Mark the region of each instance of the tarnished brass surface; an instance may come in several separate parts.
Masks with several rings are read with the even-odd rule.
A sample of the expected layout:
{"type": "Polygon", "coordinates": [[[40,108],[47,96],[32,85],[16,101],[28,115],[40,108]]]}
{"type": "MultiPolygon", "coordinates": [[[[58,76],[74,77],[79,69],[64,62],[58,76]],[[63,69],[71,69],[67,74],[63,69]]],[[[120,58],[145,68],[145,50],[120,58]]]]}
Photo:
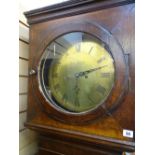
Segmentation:
{"type": "Polygon", "coordinates": [[[55,99],[61,107],[73,112],[82,112],[90,110],[96,107],[105,101],[109,94],[113,86],[114,82],[114,64],[113,60],[111,56],[104,47],[94,42],[87,41],[85,42],[79,42],[74,44],[70,47],[54,61],[49,69],[49,73],[48,77],[50,90],[55,99]]]}

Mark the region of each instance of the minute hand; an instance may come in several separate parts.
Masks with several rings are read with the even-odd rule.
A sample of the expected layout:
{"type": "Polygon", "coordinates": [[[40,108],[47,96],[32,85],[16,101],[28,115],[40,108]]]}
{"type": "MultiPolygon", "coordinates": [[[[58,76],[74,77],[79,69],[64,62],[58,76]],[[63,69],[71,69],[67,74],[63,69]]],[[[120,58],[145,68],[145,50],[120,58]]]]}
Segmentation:
{"type": "Polygon", "coordinates": [[[84,76],[86,76],[88,74],[103,68],[107,66],[108,65],[105,65],[103,66],[91,69],[77,73],[78,74],[75,74],[77,78],[84,76]]]}

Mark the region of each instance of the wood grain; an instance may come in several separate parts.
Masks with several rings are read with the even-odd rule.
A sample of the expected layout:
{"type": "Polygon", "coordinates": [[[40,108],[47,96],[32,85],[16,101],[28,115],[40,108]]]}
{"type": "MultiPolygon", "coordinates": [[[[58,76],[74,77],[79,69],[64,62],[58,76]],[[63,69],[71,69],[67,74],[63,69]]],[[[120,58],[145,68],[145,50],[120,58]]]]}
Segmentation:
{"type": "Polygon", "coordinates": [[[53,5],[38,9],[30,11],[24,13],[28,20],[29,25],[50,20],[66,17],[82,14],[94,11],[105,9],[109,8],[123,5],[132,3],[135,1],[133,0],[97,0],[99,1],[93,0],[84,0],[86,1],[80,0],[73,0],[75,1],[64,2],[59,4],[53,5]]]}

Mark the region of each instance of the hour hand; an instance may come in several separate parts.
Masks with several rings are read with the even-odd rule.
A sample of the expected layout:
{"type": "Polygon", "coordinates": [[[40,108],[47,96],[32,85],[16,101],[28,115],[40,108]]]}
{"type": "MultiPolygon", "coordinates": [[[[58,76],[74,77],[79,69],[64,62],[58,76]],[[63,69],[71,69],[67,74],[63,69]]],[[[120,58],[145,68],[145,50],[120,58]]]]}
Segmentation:
{"type": "Polygon", "coordinates": [[[107,66],[108,65],[103,65],[105,66],[102,66],[95,68],[84,71],[80,72],[75,74],[75,77],[78,78],[83,76],[87,77],[87,73],[88,74],[103,68],[107,66]]]}
{"type": "Polygon", "coordinates": [[[78,96],[80,89],[78,86],[78,79],[76,79],[75,88],[74,87],[75,93],[75,101],[74,102],[76,106],[79,106],[79,101],[78,96]]]}

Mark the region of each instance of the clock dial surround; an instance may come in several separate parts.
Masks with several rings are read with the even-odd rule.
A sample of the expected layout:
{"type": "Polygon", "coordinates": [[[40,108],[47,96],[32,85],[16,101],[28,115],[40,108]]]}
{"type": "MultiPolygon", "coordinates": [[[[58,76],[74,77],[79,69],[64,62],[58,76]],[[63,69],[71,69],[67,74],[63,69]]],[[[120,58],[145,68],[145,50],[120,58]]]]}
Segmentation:
{"type": "MultiPolygon", "coordinates": [[[[117,108],[123,99],[127,90],[128,71],[126,65],[122,48],[114,36],[106,29],[104,27],[92,22],[87,21],[83,22],[67,23],[50,30],[52,33],[47,35],[46,38],[43,38],[43,42],[41,42],[40,46],[36,49],[38,54],[37,59],[33,63],[33,68],[37,68],[37,76],[33,76],[31,82],[35,97],[37,95],[36,101],[38,104],[48,116],[63,122],[66,122],[70,124],[85,124],[109,114],[117,108]],[[40,70],[43,64],[40,63],[42,59],[46,49],[49,50],[47,47],[55,40],[62,36],[66,34],[72,33],[75,32],[82,32],[88,34],[94,38],[97,38],[94,42],[100,45],[110,54],[110,58],[114,60],[114,82],[113,86],[109,90],[109,94],[106,99],[101,97],[102,103],[97,102],[96,106],[87,109],[83,109],[75,112],[75,109],[68,109],[61,106],[60,101],[54,99],[51,101],[47,94],[45,97],[46,91],[45,93],[45,88],[43,89],[41,81],[39,78],[38,74],[41,74],[40,70]]],[[[61,53],[56,52],[57,48],[54,44],[52,48],[54,56],[54,52],[58,59],[60,54],[61,53]]],[[[74,50],[78,53],[81,49],[80,44],[74,47],[74,50]]],[[[93,48],[89,46],[88,51],[89,55],[93,54],[93,48]]],[[[92,69],[94,69],[97,67],[91,67],[84,70],[79,70],[80,74],[84,74],[80,72],[92,69]]],[[[105,58],[101,58],[97,60],[98,63],[102,62],[105,58]]],[[[101,76],[108,76],[109,72],[101,74],[101,76]]],[[[62,95],[61,99],[66,97],[66,93],[62,95]]],[[[56,83],[55,88],[60,87],[56,83]]],[[[101,90],[100,88],[96,88],[96,90],[101,90]]],[[[92,38],[88,41],[92,41],[92,38]]],[[[66,50],[63,52],[67,51],[69,50],[66,50]]],[[[68,43],[65,44],[68,45],[68,43]]]]}

